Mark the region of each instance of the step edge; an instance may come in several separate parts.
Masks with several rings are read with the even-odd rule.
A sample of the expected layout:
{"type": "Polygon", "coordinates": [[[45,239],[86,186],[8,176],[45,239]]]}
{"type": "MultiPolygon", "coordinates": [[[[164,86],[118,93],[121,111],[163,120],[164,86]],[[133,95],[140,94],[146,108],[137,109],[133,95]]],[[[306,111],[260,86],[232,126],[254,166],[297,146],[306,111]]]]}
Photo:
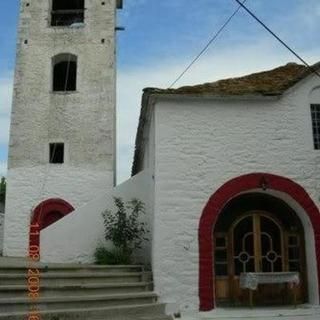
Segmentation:
{"type": "MultiPolygon", "coordinates": [[[[157,298],[157,294],[152,291],[148,292],[143,292],[115,294],[100,295],[78,296],[70,296],[48,297],[43,297],[36,300],[34,304],[51,303],[55,303],[64,302],[68,303],[86,301],[121,300],[125,299],[146,298],[157,298]]],[[[4,298],[6,299],[0,298],[0,305],[7,304],[32,304],[30,298],[4,298]]]]}
{"type": "MultiPolygon", "coordinates": [[[[39,311],[40,316],[41,315],[49,315],[53,313],[80,312],[102,311],[109,311],[116,310],[131,309],[159,307],[165,307],[165,303],[144,303],[146,304],[129,305],[121,306],[123,305],[117,306],[101,307],[97,307],[81,309],[65,309],[45,310],[39,311]]],[[[29,311],[19,311],[15,313],[11,312],[0,313],[0,318],[3,316],[22,316],[29,315],[29,311]]]]}
{"type": "MultiPolygon", "coordinates": [[[[62,277],[60,278],[68,277],[72,278],[93,277],[101,278],[106,277],[111,277],[130,276],[140,276],[144,274],[144,272],[130,272],[109,273],[109,272],[105,273],[99,272],[101,273],[96,273],[84,272],[75,274],[65,273],[60,273],[46,272],[44,273],[40,273],[40,278],[53,278],[58,277],[56,278],[62,277]]],[[[0,280],[5,279],[26,278],[28,274],[13,274],[15,273],[1,274],[0,272],[0,280]]]]}
{"type": "MultiPolygon", "coordinates": [[[[151,282],[129,282],[125,283],[119,282],[113,282],[115,283],[101,284],[79,284],[72,285],[68,284],[64,285],[40,285],[40,291],[43,290],[58,290],[85,289],[96,289],[111,288],[115,288],[122,287],[120,288],[131,287],[143,287],[148,286],[154,284],[151,282]]],[[[0,292],[15,291],[19,290],[20,291],[27,290],[29,286],[25,285],[0,285],[0,292]]]]}
{"type": "Polygon", "coordinates": [[[95,269],[104,268],[145,268],[145,266],[140,264],[120,265],[116,265],[88,264],[84,264],[78,263],[72,264],[65,263],[67,264],[53,263],[41,263],[30,260],[31,261],[26,261],[23,263],[16,264],[14,263],[1,263],[0,261],[0,269],[21,269],[28,268],[31,266],[30,265],[35,267],[42,268],[65,269],[63,268],[70,269],[82,269],[91,268],[95,269]]]}

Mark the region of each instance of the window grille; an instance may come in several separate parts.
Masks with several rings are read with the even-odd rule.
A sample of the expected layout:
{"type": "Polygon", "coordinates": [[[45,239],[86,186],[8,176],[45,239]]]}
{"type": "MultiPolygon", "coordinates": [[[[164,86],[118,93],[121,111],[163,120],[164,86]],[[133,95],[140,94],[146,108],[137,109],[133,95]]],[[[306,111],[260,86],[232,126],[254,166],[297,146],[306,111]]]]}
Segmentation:
{"type": "Polygon", "coordinates": [[[313,134],[314,145],[314,149],[319,150],[320,148],[320,104],[312,104],[311,107],[312,124],[313,134]]]}

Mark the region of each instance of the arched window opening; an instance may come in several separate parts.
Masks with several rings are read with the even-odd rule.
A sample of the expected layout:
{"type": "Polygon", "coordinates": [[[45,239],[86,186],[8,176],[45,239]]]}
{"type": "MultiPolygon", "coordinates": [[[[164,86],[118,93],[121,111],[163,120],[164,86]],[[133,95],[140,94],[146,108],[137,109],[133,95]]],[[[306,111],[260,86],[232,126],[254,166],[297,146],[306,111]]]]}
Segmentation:
{"type": "Polygon", "coordinates": [[[77,86],[76,84],[77,80],[77,56],[70,54],[62,54],[53,58],[53,91],[75,91],[77,86]]]}
{"type": "Polygon", "coordinates": [[[84,22],[84,0],[52,0],[52,4],[51,23],[52,26],[69,26],[75,23],[80,23],[84,22]]]}

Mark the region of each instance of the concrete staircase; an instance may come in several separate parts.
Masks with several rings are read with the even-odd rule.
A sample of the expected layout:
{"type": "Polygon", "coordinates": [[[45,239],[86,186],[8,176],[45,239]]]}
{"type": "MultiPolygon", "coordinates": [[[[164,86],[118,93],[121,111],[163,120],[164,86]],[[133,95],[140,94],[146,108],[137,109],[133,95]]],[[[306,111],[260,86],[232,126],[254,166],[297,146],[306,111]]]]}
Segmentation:
{"type": "Polygon", "coordinates": [[[157,296],[152,290],[152,277],[149,272],[145,272],[143,266],[103,266],[81,265],[40,265],[36,267],[40,272],[40,286],[39,297],[34,304],[28,296],[27,279],[28,264],[0,264],[0,320],[17,320],[28,319],[31,310],[37,309],[43,320],[67,320],[72,319],[83,320],[96,319],[147,320],[151,319],[160,320],[172,319],[164,314],[165,305],[157,303],[157,296]]]}

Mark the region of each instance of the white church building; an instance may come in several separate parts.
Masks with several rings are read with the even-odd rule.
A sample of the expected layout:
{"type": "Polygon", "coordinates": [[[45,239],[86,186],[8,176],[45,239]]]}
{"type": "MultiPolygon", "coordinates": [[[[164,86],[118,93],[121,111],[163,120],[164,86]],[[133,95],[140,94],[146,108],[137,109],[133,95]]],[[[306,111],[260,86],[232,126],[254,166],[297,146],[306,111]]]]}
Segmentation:
{"type": "MultiPolygon", "coordinates": [[[[175,89],[148,88],[144,90],[131,179],[114,187],[115,166],[115,118],[115,1],[86,1],[85,14],[76,16],[78,22],[71,24],[62,11],[67,9],[63,1],[53,1],[54,10],[50,11],[51,1],[23,1],[21,6],[17,61],[11,126],[4,245],[4,256],[26,257],[29,244],[40,244],[42,262],[61,262],[92,263],[95,249],[105,237],[101,212],[113,206],[113,196],[122,196],[126,201],[136,196],[146,204],[147,212],[146,222],[150,231],[150,239],[136,256],[137,261],[151,266],[155,291],[162,302],[172,305],[175,311],[209,311],[218,307],[241,306],[247,303],[250,293],[241,286],[241,275],[249,273],[267,279],[269,274],[279,279],[293,276],[296,303],[319,306],[320,282],[320,83],[319,77],[304,66],[292,63],[270,70],[242,77],[175,89]],[[30,236],[30,224],[40,224],[40,237],[30,236]]],[[[255,295],[255,303],[260,306],[288,304],[283,285],[271,284],[260,286],[255,295]]],[[[74,5],[84,6],[84,1],[74,1],[74,5]]],[[[320,71],[318,63],[312,67],[320,71]]]]}

